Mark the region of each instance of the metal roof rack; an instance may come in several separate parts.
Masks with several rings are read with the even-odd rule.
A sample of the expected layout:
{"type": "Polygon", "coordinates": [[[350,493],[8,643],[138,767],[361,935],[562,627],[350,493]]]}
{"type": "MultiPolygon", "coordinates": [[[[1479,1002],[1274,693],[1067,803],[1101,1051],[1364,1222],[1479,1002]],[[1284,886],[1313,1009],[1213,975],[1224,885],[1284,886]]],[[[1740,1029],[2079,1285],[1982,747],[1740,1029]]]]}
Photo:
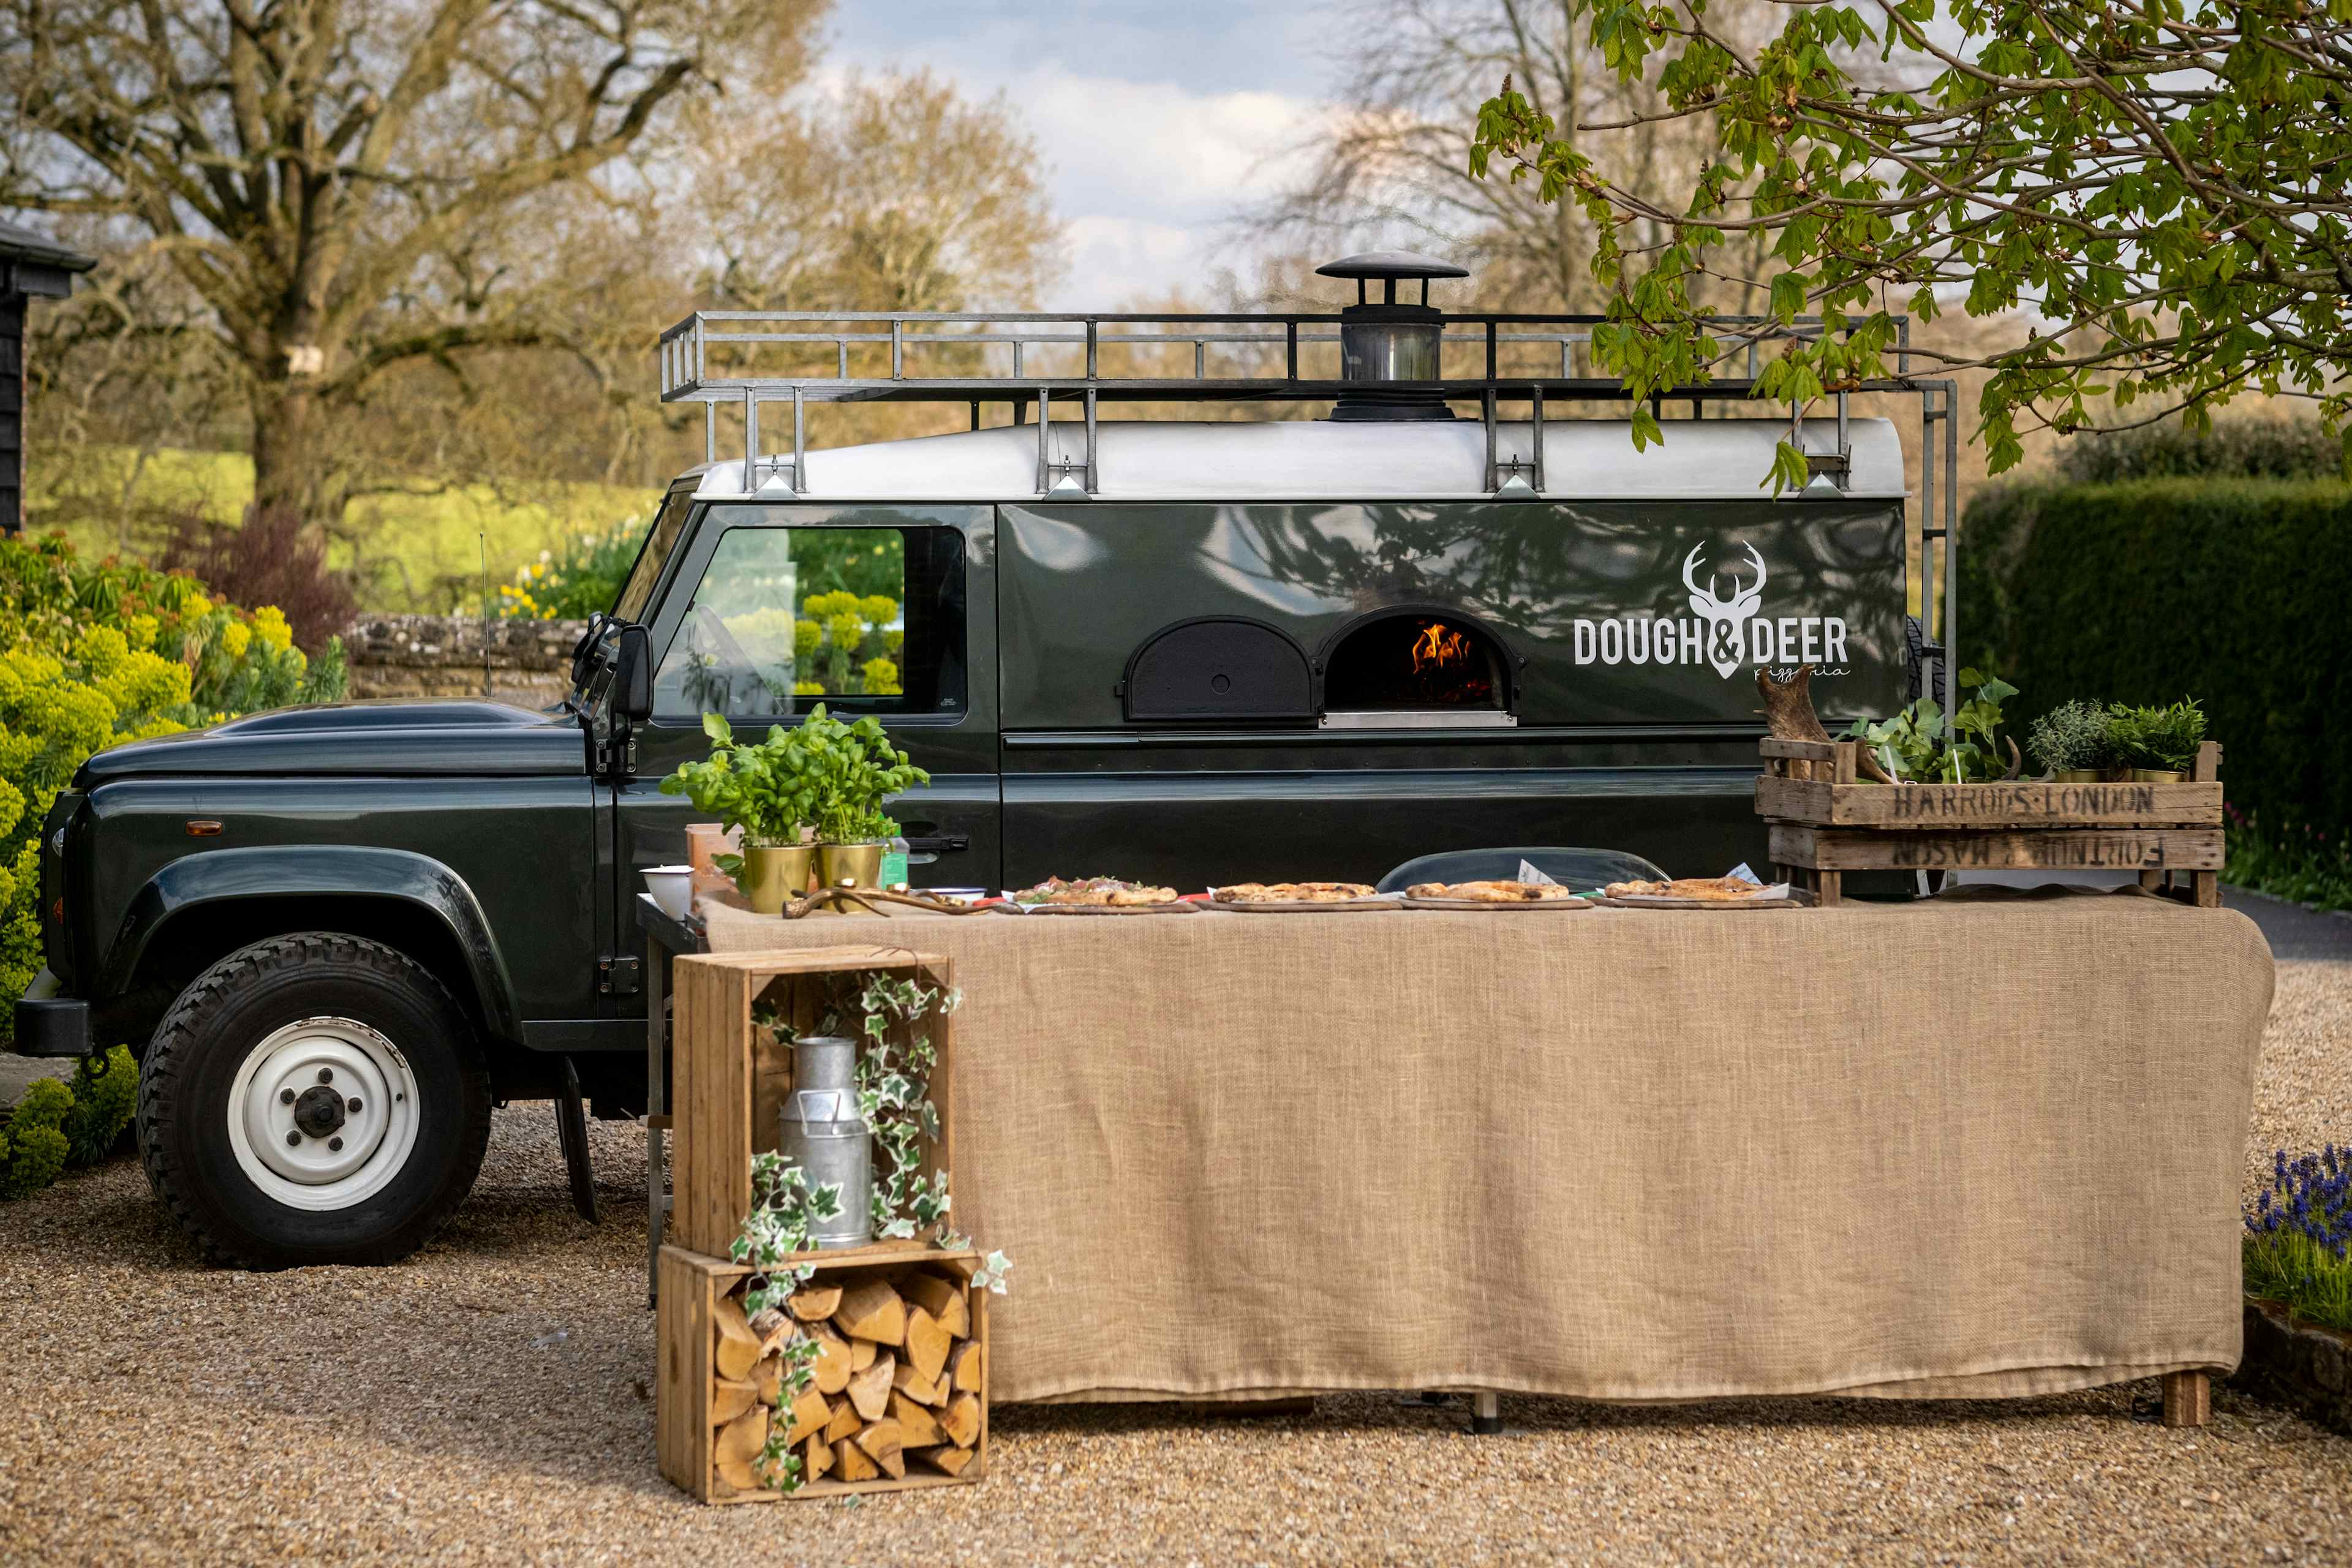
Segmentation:
{"type": "MultiPolygon", "coordinates": [[[[984,404],[1007,404],[1019,425],[1034,407],[1038,428],[1038,494],[1081,500],[1097,490],[1096,424],[1102,402],[1336,401],[1366,389],[1364,380],[1340,374],[1340,312],[1097,313],[698,310],[659,335],[660,400],[705,405],[706,459],[718,461],[718,409],[732,405],[742,412],[746,493],[778,477],[802,491],[807,404],[880,402],[968,403],[975,430],[984,404]],[[1054,458],[1048,439],[1055,402],[1081,406],[1087,433],[1084,462],[1054,458]],[[761,455],[761,406],[792,405],[792,456],[788,462],[761,455]]],[[[1590,343],[1598,315],[1444,312],[1440,352],[1481,366],[1480,375],[1381,384],[1382,391],[1476,405],[1486,426],[1488,490],[1500,499],[1545,494],[1541,440],[1548,410],[1565,403],[1626,403],[1622,382],[1594,372],[1590,343]],[[1528,405],[1529,456],[1497,460],[1498,405],[1528,405]]],[[[1857,393],[1916,395],[1921,405],[1921,605],[1937,604],[1937,542],[1944,546],[1942,637],[1926,647],[1927,662],[1940,666],[1956,618],[1957,382],[1912,376],[1906,317],[1896,316],[1895,374],[1835,392],[1835,448],[1809,456],[1813,489],[1844,483],[1850,396],[1857,393]]],[[[1743,374],[1657,394],[1651,405],[1687,400],[1694,415],[1749,400],[1766,342],[1819,335],[1821,319],[1728,316],[1710,320],[1710,331],[1744,352],[1743,374]]],[[[1804,449],[1802,408],[1790,404],[1792,442],[1804,449]]]]}

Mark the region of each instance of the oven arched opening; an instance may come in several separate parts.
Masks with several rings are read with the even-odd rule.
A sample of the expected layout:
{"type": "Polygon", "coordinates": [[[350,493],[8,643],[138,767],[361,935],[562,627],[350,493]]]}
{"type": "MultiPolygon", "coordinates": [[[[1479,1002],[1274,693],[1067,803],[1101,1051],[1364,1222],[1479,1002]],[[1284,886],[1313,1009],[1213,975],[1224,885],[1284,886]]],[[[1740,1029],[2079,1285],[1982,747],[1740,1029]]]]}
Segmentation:
{"type": "Polygon", "coordinates": [[[1474,618],[1438,605],[1406,605],[1383,608],[1359,617],[1334,634],[1318,660],[1320,725],[1326,728],[1507,727],[1516,725],[1516,676],[1519,662],[1500,637],[1474,618]]]}

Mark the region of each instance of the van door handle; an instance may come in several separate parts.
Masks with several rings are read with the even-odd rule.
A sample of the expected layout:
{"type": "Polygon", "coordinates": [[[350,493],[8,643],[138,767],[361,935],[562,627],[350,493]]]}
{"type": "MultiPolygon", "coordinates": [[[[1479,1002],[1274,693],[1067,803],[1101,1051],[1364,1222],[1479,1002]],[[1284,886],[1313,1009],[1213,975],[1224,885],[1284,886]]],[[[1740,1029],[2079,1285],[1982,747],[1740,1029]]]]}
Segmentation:
{"type": "Polygon", "coordinates": [[[910,854],[932,854],[968,851],[971,847],[971,839],[967,835],[950,834],[944,835],[908,837],[906,842],[910,854]]]}

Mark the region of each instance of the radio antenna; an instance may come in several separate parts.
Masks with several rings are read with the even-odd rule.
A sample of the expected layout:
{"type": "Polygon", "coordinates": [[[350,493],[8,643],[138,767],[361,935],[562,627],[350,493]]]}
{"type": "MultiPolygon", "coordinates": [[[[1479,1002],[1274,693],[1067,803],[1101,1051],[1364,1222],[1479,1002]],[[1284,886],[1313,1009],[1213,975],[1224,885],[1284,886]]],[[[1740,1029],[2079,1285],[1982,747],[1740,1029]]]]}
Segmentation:
{"type": "Polygon", "coordinates": [[[487,702],[492,699],[489,585],[487,563],[486,531],[478,531],[478,549],[479,552],[481,588],[480,608],[484,672],[483,698],[487,702]]]}

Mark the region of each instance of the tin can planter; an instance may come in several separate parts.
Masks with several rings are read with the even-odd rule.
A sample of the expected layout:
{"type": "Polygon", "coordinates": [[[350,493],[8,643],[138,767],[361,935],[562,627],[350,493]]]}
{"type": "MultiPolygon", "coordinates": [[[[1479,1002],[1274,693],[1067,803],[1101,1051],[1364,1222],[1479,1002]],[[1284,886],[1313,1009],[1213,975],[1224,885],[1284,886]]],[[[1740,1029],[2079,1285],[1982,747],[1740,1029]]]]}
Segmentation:
{"type": "Polygon", "coordinates": [[[2177,784],[2182,782],[2184,774],[2181,771],[2138,768],[2133,768],[2130,774],[2130,782],[2147,784],[2177,784]]]}
{"type": "Polygon", "coordinates": [[[2079,768],[2059,771],[2053,774],[2053,782],[2063,784],[2093,784],[2100,782],[2103,776],[2099,769],[2092,768],[2079,768]]]}
{"type": "Polygon", "coordinates": [[[751,846],[745,847],[739,885],[754,913],[779,915],[787,900],[806,891],[813,852],[808,845],[751,846]]]}
{"type": "Polygon", "coordinates": [[[880,841],[849,844],[819,844],[816,847],[820,876],[824,887],[838,887],[845,881],[859,888],[873,888],[878,885],[885,846],[880,841]]]}

